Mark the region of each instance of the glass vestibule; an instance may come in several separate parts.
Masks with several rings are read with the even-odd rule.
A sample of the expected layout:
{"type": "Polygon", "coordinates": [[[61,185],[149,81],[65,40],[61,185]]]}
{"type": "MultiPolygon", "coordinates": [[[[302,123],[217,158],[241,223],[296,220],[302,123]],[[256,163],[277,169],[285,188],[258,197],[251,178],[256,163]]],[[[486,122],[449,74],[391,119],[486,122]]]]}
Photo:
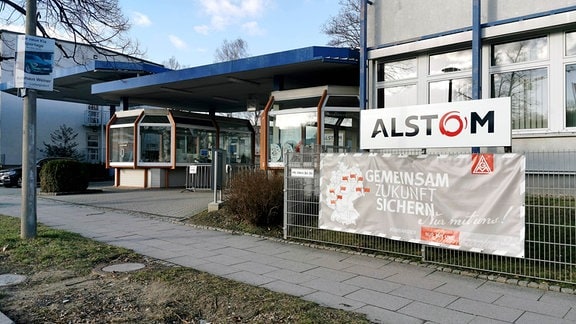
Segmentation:
{"type": "Polygon", "coordinates": [[[145,115],[138,125],[139,142],[138,140],[138,159],[139,165],[146,166],[171,166],[171,132],[172,126],[170,120],[167,116],[145,115]]]}
{"type": "Polygon", "coordinates": [[[245,120],[201,114],[196,114],[158,109],[143,109],[117,112],[107,126],[108,136],[107,159],[109,167],[150,168],[174,168],[178,166],[186,166],[192,163],[212,163],[212,150],[221,148],[227,150],[227,163],[253,163],[254,141],[254,133],[249,121],[245,120]]]}
{"type": "Polygon", "coordinates": [[[274,103],[270,105],[264,115],[268,122],[268,127],[265,131],[265,153],[260,159],[265,168],[284,167],[285,153],[310,151],[320,149],[325,152],[333,152],[356,151],[359,146],[359,114],[358,87],[336,87],[326,86],[314,88],[273,92],[274,103]]]}

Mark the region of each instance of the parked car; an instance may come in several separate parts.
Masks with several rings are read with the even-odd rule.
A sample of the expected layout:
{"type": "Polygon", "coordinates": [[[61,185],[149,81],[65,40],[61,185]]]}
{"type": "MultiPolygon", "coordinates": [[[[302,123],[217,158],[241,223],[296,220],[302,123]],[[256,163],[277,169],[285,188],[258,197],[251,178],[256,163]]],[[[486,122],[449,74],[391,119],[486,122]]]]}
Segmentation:
{"type": "MultiPolygon", "coordinates": [[[[3,170],[0,171],[0,183],[6,187],[22,187],[22,166],[3,170]]],[[[36,164],[37,175],[36,177],[38,184],[40,181],[40,172],[43,166],[48,162],[53,160],[70,159],[65,157],[51,157],[38,160],[36,164]]]]}

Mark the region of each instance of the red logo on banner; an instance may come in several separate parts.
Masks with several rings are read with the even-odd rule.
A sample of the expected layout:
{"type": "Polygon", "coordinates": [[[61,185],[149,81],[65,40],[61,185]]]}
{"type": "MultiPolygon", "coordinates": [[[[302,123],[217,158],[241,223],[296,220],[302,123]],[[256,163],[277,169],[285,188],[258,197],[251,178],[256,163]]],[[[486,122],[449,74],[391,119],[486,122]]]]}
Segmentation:
{"type": "Polygon", "coordinates": [[[471,170],[472,174],[491,174],[494,170],[494,154],[472,154],[472,166],[471,170]]]}
{"type": "Polygon", "coordinates": [[[455,230],[427,227],[421,227],[421,240],[445,244],[454,245],[460,245],[460,232],[455,230]]]}

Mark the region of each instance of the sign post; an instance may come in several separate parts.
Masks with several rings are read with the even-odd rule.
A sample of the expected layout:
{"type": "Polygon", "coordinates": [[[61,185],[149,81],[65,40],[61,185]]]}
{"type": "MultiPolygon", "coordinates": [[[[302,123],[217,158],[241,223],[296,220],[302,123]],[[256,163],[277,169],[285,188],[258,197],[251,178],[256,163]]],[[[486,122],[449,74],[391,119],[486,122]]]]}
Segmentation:
{"type": "Polygon", "coordinates": [[[16,59],[15,80],[15,87],[20,88],[23,99],[22,142],[22,189],[21,212],[21,239],[35,238],[37,234],[37,200],[36,189],[37,185],[36,148],[37,90],[44,90],[51,91],[53,86],[52,75],[52,59],[54,48],[54,40],[36,37],[36,26],[37,0],[27,0],[26,5],[26,18],[25,35],[18,38],[18,51],[16,59]]]}

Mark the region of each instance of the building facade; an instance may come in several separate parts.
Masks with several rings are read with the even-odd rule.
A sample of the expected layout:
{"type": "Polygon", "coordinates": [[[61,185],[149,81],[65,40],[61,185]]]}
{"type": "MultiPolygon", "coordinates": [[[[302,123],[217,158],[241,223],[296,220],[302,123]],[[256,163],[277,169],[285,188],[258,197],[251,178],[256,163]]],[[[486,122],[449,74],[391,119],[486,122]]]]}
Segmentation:
{"type": "MultiPolygon", "coordinates": [[[[78,71],[90,73],[94,60],[102,60],[108,63],[115,62],[137,62],[142,61],[135,58],[106,51],[97,52],[89,46],[75,46],[73,43],[57,40],[53,60],[54,65],[52,74],[55,80],[53,94],[39,92],[37,103],[37,119],[36,134],[37,150],[36,155],[38,159],[43,158],[44,143],[52,144],[50,135],[64,125],[71,128],[77,135],[75,142],[79,145],[75,148],[83,156],[84,161],[92,163],[105,163],[105,126],[114,110],[110,105],[103,105],[98,99],[93,102],[89,98],[90,87],[86,86],[86,93],[71,87],[58,84],[57,79],[78,71]],[[69,97],[62,97],[58,100],[41,99],[56,95],[69,91],[74,95],[69,97]],[[69,53],[74,53],[74,58],[66,57],[69,53]]],[[[0,92],[0,166],[6,167],[20,165],[22,161],[22,155],[23,101],[14,88],[14,73],[16,46],[18,33],[7,31],[0,31],[0,53],[2,57],[0,73],[0,81],[3,92],[0,92]]],[[[92,82],[89,76],[83,76],[82,82],[92,82]]]]}
{"type": "Polygon", "coordinates": [[[536,0],[427,0],[391,0],[366,3],[366,50],[368,79],[366,93],[368,109],[373,109],[430,104],[465,100],[507,97],[511,97],[512,147],[513,151],[540,150],[568,150],[576,145],[576,6],[573,1],[563,0],[540,1],[536,0]]]}

